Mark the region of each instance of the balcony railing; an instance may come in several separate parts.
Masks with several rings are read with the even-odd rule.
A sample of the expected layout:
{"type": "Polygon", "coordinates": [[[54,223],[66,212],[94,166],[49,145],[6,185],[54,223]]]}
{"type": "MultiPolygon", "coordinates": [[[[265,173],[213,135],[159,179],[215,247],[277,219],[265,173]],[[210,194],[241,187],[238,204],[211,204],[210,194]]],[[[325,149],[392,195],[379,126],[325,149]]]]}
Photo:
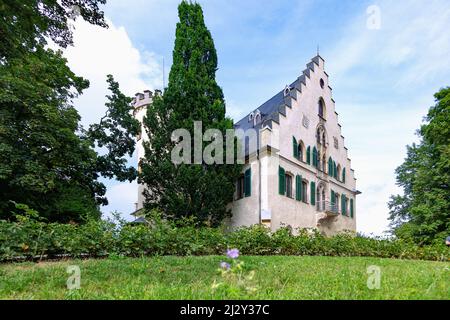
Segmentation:
{"type": "Polygon", "coordinates": [[[338,215],[339,211],[338,210],[338,205],[329,201],[320,201],[318,202],[317,203],[317,210],[320,212],[324,212],[329,215],[334,215],[332,216],[338,215]]]}

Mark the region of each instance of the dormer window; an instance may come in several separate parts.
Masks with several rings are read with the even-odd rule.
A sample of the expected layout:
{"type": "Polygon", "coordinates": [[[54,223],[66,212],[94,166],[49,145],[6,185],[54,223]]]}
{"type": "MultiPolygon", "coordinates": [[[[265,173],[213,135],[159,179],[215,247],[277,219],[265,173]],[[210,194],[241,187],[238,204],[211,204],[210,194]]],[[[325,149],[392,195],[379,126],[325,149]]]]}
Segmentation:
{"type": "Polygon", "coordinates": [[[253,113],[249,114],[248,118],[248,122],[249,122],[253,121],[254,117],[254,113],[252,112],[253,113]]]}
{"type": "Polygon", "coordinates": [[[286,85],[285,89],[284,90],[284,96],[288,96],[289,95],[291,90],[290,86],[286,85]]]}
{"type": "Polygon", "coordinates": [[[254,116],[254,126],[255,126],[260,123],[262,118],[261,113],[259,110],[257,110],[254,116]]]}

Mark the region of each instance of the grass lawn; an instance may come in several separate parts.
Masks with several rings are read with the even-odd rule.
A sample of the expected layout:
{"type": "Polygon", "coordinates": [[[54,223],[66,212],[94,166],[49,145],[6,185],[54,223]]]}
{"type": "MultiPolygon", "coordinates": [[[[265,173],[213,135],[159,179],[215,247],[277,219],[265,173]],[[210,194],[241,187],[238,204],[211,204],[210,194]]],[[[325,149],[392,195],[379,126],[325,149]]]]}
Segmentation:
{"type": "Polygon", "coordinates": [[[221,281],[218,265],[224,258],[216,256],[206,257],[156,257],[134,258],[113,258],[102,260],[75,260],[59,262],[7,264],[0,265],[0,299],[234,299],[238,298],[265,299],[450,299],[449,272],[450,263],[353,257],[343,257],[247,256],[242,258],[246,272],[255,271],[254,279],[245,284],[243,289],[212,289],[214,280],[221,281]],[[67,275],[66,268],[70,265],[79,265],[81,272],[81,289],[69,291],[66,287],[67,275]],[[381,273],[381,287],[377,290],[370,290],[367,286],[367,267],[372,265],[380,267],[381,273]],[[244,287],[252,287],[257,289],[252,294],[244,287]]]}

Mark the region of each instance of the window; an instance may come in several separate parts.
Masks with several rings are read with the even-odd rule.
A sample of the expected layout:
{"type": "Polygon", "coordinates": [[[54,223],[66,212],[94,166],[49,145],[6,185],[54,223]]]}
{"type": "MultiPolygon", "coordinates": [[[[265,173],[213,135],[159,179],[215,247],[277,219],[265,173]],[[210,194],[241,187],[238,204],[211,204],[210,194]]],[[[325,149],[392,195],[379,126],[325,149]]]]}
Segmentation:
{"type": "Polygon", "coordinates": [[[314,147],[313,150],[313,166],[318,167],[318,152],[316,147],[314,147]]]}
{"type": "Polygon", "coordinates": [[[339,213],[340,201],[340,196],[339,194],[335,192],[334,199],[336,201],[334,201],[336,212],[337,213],[339,213]]]}
{"type": "Polygon", "coordinates": [[[318,106],[318,115],[323,118],[325,118],[325,106],[323,100],[324,99],[319,99],[318,106]]]}
{"type": "Polygon", "coordinates": [[[307,164],[311,164],[311,150],[310,146],[308,146],[306,155],[307,163],[307,164]]]}
{"type": "Polygon", "coordinates": [[[254,125],[256,125],[260,123],[261,121],[261,114],[259,113],[258,112],[255,116],[254,121],[254,125]]]}
{"type": "Polygon", "coordinates": [[[251,195],[251,169],[249,169],[245,171],[244,178],[244,196],[246,197],[250,197],[251,195]]]}
{"type": "Polygon", "coordinates": [[[302,161],[304,161],[303,152],[304,154],[303,147],[304,149],[303,144],[301,141],[298,145],[298,159],[302,161]]]}
{"type": "Polygon", "coordinates": [[[237,185],[237,197],[236,197],[238,200],[243,198],[244,196],[244,175],[242,175],[242,176],[238,178],[237,185]]]}
{"type": "Polygon", "coordinates": [[[292,176],[288,174],[287,173],[285,177],[286,185],[286,196],[292,198],[292,176]]]}
{"type": "Polygon", "coordinates": [[[320,79],[320,87],[323,89],[325,85],[324,80],[322,79],[320,79]]]}
{"type": "Polygon", "coordinates": [[[325,174],[326,171],[326,158],[325,153],[322,158],[322,169],[325,174]]]}
{"type": "Polygon", "coordinates": [[[337,138],[335,137],[333,137],[334,142],[334,146],[337,150],[339,147],[339,143],[337,138]]]}
{"type": "Polygon", "coordinates": [[[333,161],[331,157],[331,155],[328,160],[328,174],[329,176],[333,176],[333,161]]]}
{"type": "Polygon", "coordinates": [[[249,169],[245,171],[244,175],[242,175],[238,178],[237,185],[237,194],[236,196],[237,200],[241,199],[245,197],[250,197],[251,195],[251,169],[249,169]]]}
{"type": "Polygon", "coordinates": [[[342,215],[347,215],[347,199],[345,194],[341,196],[341,209],[342,215]]]}
{"type": "Polygon", "coordinates": [[[337,177],[336,177],[338,181],[340,179],[341,175],[341,166],[339,165],[337,165],[337,174],[336,172],[337,177]]]}
{"type": "Polygon", "coordinates": [[[303,202],[306,203],[307,203],[307,198],[308,182],[304,180],[302,182],[302,186],[301,190],[302,194],[301,197],[303,202]]]}
{"type": "Polygon", "coordinates": [[[345,183],[346,181],[346,170],[347,169],[343,168],[342,173],[342,182],[345,183]]]}

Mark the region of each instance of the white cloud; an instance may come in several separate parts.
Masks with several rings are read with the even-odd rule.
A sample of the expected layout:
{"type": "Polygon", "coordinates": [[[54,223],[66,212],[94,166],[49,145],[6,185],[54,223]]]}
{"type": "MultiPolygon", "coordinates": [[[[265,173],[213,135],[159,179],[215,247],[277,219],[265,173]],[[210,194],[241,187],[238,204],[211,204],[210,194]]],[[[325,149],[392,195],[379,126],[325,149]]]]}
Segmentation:
{"type": "Polygon", "coordinates": [[[162,69],[159,62],[162,58],[158,57],[155,53],[145,51],[141,53],[133,44],[124,27],[116,26],[108,20],[109,29],[104,29],[90,24],[80,19],[74,24],[74,46],[65,50],[64,55],[67,59],[72,70],[90,81],[90,88],[74,103],[82,116],[82,123],[85,125],[99,121],[105,110],[106,95],[108,94],[106,76],[111,73],[119,83],[123,92],[131,97],[137,92],[147,89],[162,88],[162,69]]]}
{"type": "Polygon", "coordinates": [[[434,79],[439,75],[447,75],[450,71],[450,64],[446,63],[450,54],[450,43],[447,32],[450,28],[450,7],[447,0],[437,0],[426,3],[418,1],[416,2],[392,1],[385,0],[376,2],[381,11],[381,28],[377,30],[369,30],[366,26],[367,15],[365,11],[361,11],[348,25],[345,33],[330,55],[332,57],[330,73],[341,79],[357,67],[367,67],[368,63],[380,67],[391,68],[404,65],[400,75],[396,78],[396,86],[403,86],[418,85],[434,79]]]}
{"type": "Polygon", "coordinates": [[[410,2],[381,0],[376,2],[381,11],[381,28],[377,30],[369,30],[366,26],[367,15],[365,10],[358,12],[343,30],[340,39],[328,53],[328,70],[336,89],[337,99],[337,110],[342,118],[344,135],[348,137],[347,142],[353,167],[357,178],[357,186],[363,193],[357,199],[357,221],[358,231],[380,235],[388,229],[388,209],[387,205],[390,195],[400,193],[400,189],[395,183],[395,170],[403,161],[406,154],[406,145],[418,140],[414,133],[419,127],[428,107],[433,104],[433,93],[441,86],[449,85],[448,78],[450,71],[450,43],[447,32],[450,28],[450,7],[447,0],[435,0],[427,2],[410,2]]]}
{"type": "MultiPolygon", "coordinates": [[[[147,89],[153,90],[162,87],[162,69],[160,63],[162,59],[152,52],[137,50],[124,27],[114,25],[112,21],[108,21],[109,28],[105,29],[91,25],[80,19],[74,23],[74,46],[66,49],[63,54],[68,60],[68,64],[76,74],[82,76],[90,81],[90,86],[79,99],[75,100],[75,105],[82,117],[83,126],[98,122],[105,112],[106,95],[110,93],[107,88],[106,76],[111,73],[121,86],[121,91],[130,96],[147,89]]],[[[109,205],[101,209],[108,217],[112,211],[118,211],[124,214],[125,219],[131,220],[129,213],[134,211],[137,198],[137,183],[121,183],[111,180],[104,183],[109,187],[106,195],[109,201],[109,205]]],[[[132,163],[137,161],[133,156],[132,163]]]]}

